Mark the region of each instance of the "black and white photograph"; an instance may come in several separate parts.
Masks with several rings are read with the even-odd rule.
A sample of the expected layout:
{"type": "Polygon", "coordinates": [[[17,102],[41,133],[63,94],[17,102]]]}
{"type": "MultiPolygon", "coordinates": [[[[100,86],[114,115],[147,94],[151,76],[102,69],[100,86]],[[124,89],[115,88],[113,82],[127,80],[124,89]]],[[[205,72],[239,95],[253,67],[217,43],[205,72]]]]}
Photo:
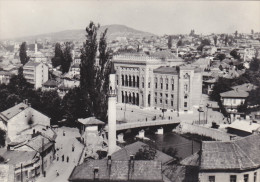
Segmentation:
{"type": "Polygon", "coordinates": [[[260,182],[260,1],[209,0],[45,0],[0,0],[0,182],[182,182],[260,182]]]}

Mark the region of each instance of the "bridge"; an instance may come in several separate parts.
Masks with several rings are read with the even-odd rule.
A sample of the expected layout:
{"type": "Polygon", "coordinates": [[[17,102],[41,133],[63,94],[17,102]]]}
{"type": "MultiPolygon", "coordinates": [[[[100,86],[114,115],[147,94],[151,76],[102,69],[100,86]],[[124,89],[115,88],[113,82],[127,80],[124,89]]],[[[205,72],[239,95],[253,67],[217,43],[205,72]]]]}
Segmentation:
{"type": "MultiPolygon", "coordinates": [[[[129,129],[135,128],[139,128],[153,126],[167,125],[174,124],[179,124],[180,122],[181,121],[173,120],[168,120],[164,119],[166,120],[159,120],[145,121],[133,122],[125,123],[121,123],[116,125],[116,129],[117,131],[129,129]]],[[[107,127],[106,125],[105,130],[108,131],[108,126],[107,127]]]]}

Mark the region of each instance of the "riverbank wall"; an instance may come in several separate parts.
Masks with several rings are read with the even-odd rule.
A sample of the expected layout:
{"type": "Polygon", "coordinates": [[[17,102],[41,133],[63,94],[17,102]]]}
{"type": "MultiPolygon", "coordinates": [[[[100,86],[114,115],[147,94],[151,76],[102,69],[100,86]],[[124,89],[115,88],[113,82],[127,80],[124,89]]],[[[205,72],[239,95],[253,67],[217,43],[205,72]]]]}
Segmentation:
{"type": "Polygon", "coordinates": [[[173,131],[181,134],[190,133],[212,138],[213,139],[219,141],[230,141],[230,134],[229,136],[226,132],[211,128],[206,127],[199,125],[192,124],[186,123],[180,123],[173,131]]]}

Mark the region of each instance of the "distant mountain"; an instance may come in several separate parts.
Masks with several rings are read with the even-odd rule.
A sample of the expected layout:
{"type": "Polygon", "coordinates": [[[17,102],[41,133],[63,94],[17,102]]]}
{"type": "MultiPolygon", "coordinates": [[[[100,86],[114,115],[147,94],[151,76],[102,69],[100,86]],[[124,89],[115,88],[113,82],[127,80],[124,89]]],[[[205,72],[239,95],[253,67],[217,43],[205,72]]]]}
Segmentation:
{"type": "MultiPolygon", "coordinates": [[[[86,31],[83,29],[76,29],[74,30],[67,30],[58,32],[42,34],[33,36],[30,36],[17,38],[14,40],[21,40],[32,41],[38,39],[45,39],[47,38],[54,41],[59,41],[78,40],[85,40],[86,31]]],[[[154,36],[154,34],[137,30],[131,28],[124,25],[104,25],[106,26],[101,26],[99,30],[99,34],[105,30],[106,28],[108,29],[107,36],[109,40],[113,40],[117,37],[125,37],[129,38],[136,37],[143,37],[154,36]]]]}

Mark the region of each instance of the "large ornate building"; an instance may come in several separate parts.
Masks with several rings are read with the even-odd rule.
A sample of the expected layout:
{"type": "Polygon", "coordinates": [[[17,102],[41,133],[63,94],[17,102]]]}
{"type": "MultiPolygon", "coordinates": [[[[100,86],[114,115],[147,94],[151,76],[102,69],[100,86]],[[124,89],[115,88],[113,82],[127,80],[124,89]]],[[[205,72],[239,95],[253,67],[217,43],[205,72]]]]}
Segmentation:
{"type": "Polygon", "coordinates": [[[168,60],[152,57],[132,55],[128,56],[124,55],[117,55],[119,56],[114,56],[113,61],[116,72],[116,77],[118,97],[117,99],[118,103],[126,103],[140,106],[142,108],[168,109],[172,111],[185,112],[192,112],[194,107],[198,107],[201,99],[202,89],[202,75],[200,69],[189,66],[180,66],[184,63],[178,58],[174,59],[172,58],[168,60]]]}

